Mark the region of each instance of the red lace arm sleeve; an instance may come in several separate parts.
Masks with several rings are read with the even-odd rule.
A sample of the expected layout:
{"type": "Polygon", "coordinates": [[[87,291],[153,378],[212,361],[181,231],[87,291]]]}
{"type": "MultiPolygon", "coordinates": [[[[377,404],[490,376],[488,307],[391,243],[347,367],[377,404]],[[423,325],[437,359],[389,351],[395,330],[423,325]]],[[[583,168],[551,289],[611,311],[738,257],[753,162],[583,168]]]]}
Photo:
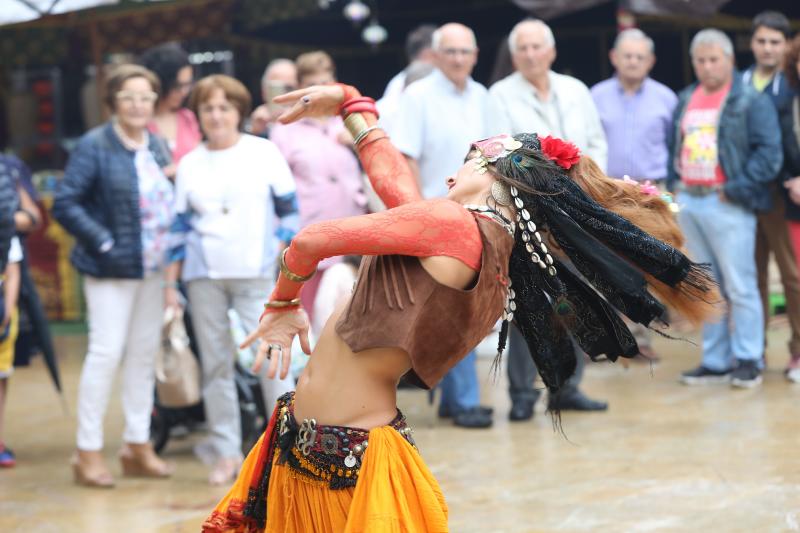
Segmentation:
{"type": "MultiPolygon", "coordinates": [[[[295,236],[285,256],[286,265],[291,272],[303,276],[312,273],[321,260],[328,257],[346,255],[385,255],[398,254],[421,257],[444,256],[456,258],[477,272],[480,268],[482,245],[480,234],[473,215],[457,203],[442,199],[407,204],[379,213],[317,223],[306,227],[295,236]]],[[[270,300],[288,301],[298,296],[302,283],[292,282],[281,273],[270,300]]]]}
{"type": "MultiPolygon", "coordinates": [[[[375,191],[384,203],[390,209],[404,204],[423,200],[416,179],[411,171],[405,158],[391,143],[385,132],[381,130],[371,131],[359,144],[358,153],[363,166],[375,191]]],[[[344,91],[344,102],[362,96],[353,86],[341,85],[344,91]]],[[[377,123],[377,117],[371,112],[361,112],[369,128],[377,123]]]]}

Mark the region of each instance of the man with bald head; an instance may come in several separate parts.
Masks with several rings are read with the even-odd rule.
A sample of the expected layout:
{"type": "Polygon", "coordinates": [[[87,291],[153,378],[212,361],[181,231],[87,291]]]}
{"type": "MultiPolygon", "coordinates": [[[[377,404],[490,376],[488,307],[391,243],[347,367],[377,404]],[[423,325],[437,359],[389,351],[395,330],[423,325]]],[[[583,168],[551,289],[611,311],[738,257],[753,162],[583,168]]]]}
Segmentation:
{"type": "MultiPolygon", "coordinates": [[[[389,132],[396,147],[406,156],[417,175],[424,198],[443,197],[447,192],[445,178],[453,174],[463,163],[467,148],[472,142],[488,137],[487,118],[488,95],[485,88],[470,77],[477,60],[478,50],[475,36],[471,29],[461,24],[451,23],[442,26],[433,33],[432,42],[436,70],[408,87],[403,94],[389,132]]],[[[442,399],[439,411],[440,416],[452,416],[457,426],[477,428],[489,427],[492,423],[491,409],[479,405],[479,387],[476,370],[476,355],[473,351],[442,379],[442,399]]]]}
{"type": "Polygon", "coordinates": [[[458,23],[450,23],[442,26],[434,32],[432,40],[436,70],[407,89],[401,98],[396,120],[390,132],[393,142],[409,159],[418,176],[423,194],[427,199],[446,195],[447,190],[444,179],[463,163],[465,149],[471,142],[487,137],[487,93],[485,87],[471,79],[471,73],[477,61],[478,49],[474,34],[470,28],[458,23]]]}
{"type": "Polygon", "coordinates": [[[556,58],[555,39],[549,26],[540,20],[526,19],[516,25],[510,33],[508,42],[515,72],[494,84],[490,90],[490,128],[492,134],[505,133],[535,132],[542,136],[551,135],[572,142],[585,154],[593,158],[601,168],[606,169],[607,153],[606,139],[593,101],[587,86],[575,78],[553,72],[551,67],[556,58]]]}
{"type": "MultiPolygon", "coordinates": [[[[556,57],[555,42],[551,29],[541,20],[526,19],[516,25],[510,33],[508,41],[515,72],[494,84],[490,90],[490,134],[534,132],[542,136],[552,135],[572,142],[584,153],[592,157],[603,169],[606,165],[606,140],[597,112],[588,89],[582,82],[572,77],[555,73],[550,69],[556,57]]],[[[536,369],[524,338],[515,326],[509,327],[508,359],[509,394],[513,403],[508,417],[512,421],[523,421],[532,418],[539,393],[534,387],[536,369]]],[[[607,409],[607,403],[588,398],[579,389],[584,367],[584,355],[579,353],[577,370],[558,398],[548,398],[549,408],[565,410],[600,411],[607,409]]]]}

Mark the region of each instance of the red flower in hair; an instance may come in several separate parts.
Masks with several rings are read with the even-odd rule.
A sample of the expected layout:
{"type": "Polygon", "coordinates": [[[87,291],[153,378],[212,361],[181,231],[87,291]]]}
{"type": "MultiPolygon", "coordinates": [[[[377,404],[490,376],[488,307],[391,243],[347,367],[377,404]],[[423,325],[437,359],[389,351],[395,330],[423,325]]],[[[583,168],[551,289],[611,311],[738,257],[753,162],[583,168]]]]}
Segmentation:
{"type": "Polygon", "coordinates": [[[573,144],[551,136],[540,137],[541,151],[551,160],[561,167],[568,170],[580,161],[580,150],[573,144]]]}

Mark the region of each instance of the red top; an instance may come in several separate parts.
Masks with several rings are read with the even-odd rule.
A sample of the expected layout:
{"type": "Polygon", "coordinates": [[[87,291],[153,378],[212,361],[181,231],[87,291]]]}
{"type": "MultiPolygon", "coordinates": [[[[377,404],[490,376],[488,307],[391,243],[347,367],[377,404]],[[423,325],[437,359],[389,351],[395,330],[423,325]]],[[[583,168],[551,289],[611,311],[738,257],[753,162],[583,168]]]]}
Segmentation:
{"type": "Polygon", "coordinates": [[[689,185],[717,186],[725,183],[726,177],[719,163],[718,154],[718,125],[721,109],[731,87],[730,83],[716,91],[709,93],[699,84],[691,96],[681,122],[681,129],[683,140],[680,155],[680,168],[681,178],[684,184],[689,185]]]}

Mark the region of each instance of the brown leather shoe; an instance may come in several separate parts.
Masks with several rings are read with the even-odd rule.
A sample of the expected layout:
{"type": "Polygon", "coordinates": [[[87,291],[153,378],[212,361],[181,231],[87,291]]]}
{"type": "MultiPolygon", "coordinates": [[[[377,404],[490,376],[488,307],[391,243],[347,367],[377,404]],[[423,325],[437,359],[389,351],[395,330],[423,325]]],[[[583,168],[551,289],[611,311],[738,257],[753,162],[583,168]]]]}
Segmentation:
{"type": "Polygon", "coordinates": [[[107,467],[101,451],[89,451],[77,450],[71,460],[75,483],[87,487],[108,489],[114,487],[114,480],[112,475],[107,467]]]}
{"type": "Polygon", "coordinates": [[[153,449],[152,444],[150,442],[141,444],[126,443],[120,451],[119,457],[124,475],[132,477],[167,478],[171,476],[174,471],[175,466],[160,459],[153,449]]]}

